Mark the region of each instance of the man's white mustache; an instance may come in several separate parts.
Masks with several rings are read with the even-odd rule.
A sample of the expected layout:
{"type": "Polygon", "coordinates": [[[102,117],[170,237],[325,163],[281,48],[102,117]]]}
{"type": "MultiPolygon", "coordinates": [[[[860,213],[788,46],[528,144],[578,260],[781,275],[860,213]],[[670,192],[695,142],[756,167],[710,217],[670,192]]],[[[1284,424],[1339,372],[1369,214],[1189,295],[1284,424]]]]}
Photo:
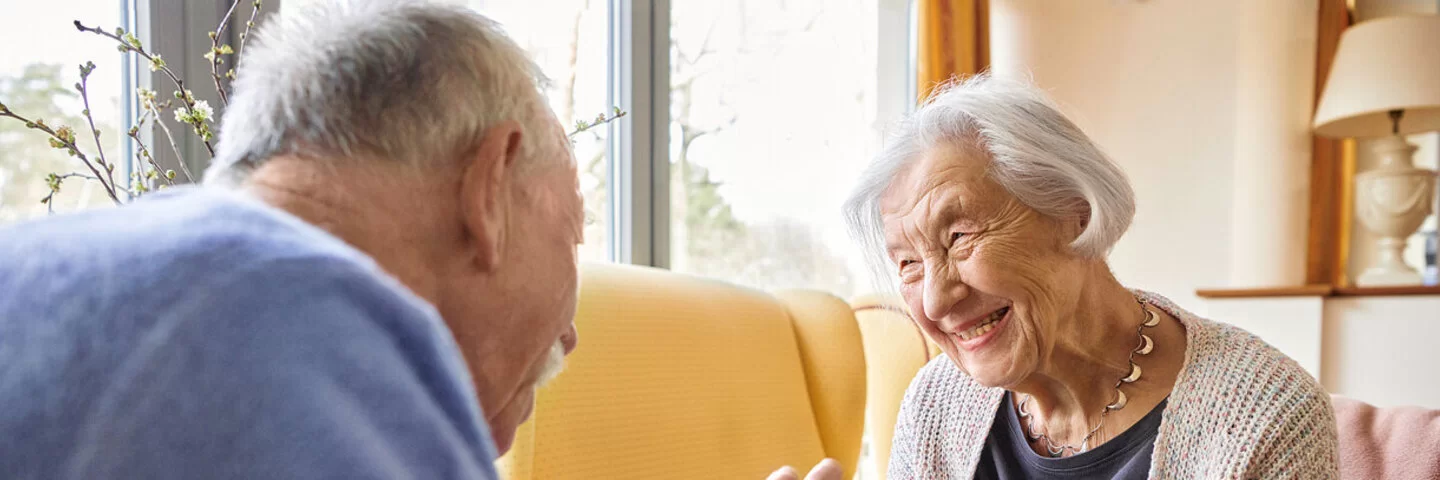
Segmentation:
{"type": "Polygon", "coordinates": [[[537,388],[545,385],[559,375],[565,366],[565,355],[564,346],[561,340],[557,339],[542,362],[535,371],[533,384],[537,388]]]}

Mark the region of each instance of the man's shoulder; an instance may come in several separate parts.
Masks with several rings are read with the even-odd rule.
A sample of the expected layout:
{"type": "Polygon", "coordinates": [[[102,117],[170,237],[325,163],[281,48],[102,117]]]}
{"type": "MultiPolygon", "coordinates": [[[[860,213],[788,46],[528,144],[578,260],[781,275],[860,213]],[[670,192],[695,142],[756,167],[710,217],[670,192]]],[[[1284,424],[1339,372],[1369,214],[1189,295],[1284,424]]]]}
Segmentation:
{"type": "Polygon", "coordinates": [[[193,188],[148,198],[120,208],[65,215],[0,229],[0,288],[10,292],[11,302],[0,302],[0,311],[23,310],[39,317],[57,317],[65,305],[85,305],[86,313],[104,312],[119,302],[131,308],[159,308],[198,292],[206,292],[237,281],[235,277],[262,276],[266,267],[295,262],[353,265],[352,274],[374,269],[372,261],[330,236],[279,211],[236,194],[193,188]]]}

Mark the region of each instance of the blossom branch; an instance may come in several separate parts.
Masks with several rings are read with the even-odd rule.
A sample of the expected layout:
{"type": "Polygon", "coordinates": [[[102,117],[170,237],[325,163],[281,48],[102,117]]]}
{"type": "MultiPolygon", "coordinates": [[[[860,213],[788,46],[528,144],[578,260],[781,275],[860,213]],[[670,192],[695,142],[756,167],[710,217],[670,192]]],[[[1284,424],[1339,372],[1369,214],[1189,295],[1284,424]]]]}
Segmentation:
{"type": "Polygon", "coordinates": [[[222,45],[218,43],[219,39],[224,33],[229,24],[231,16],[241,0],[235,0],[231,4],[216,29],[208,34],[211,41],[210,51],[204,57],[210,62],[210,73],[221,101],[222,105],[228,105],[228,95],[222,81],[219,71],[219,64],[224,62],[221,55],[234,53],[228,44],[222,45]]]}
{"type": "MultiPolygon", "coordinates": [[[[0,117],[9,117],[23,122],[26,127],[46,133],[51,137],[50,144],[53,148],[65,150],[71,155],[79,159],[94,174],[92,178],[100,182],[108,195],[117,206],[122,203],[114,187],[103,178],[93,162],[81,151],[76,143],[74,132],[68,127],[62,126],[57,129],[53,129],[44,123],[42,119],[31,120],[13,112],[4,105],[0,103],[0,117]]],[[[44,202],[48,203],[53,196],[53,190],[51,195],[44,198],[44,202]]],[[[57,184],[51,190],[59,188],[57,184]]]]}
{"type": "Polygon", "coordinates": [[[95,68],[94,63],[88,62],[84,65],[80,65],[81,81],[75,86],[81,97],[84,108],[81,113],[86,119],[92,134],[97,150],[96,161],[105,172],[105,176],[113,189],[116,185],[113,175],[115,167],[107,161],[100,138],[101,134],[94,121],[88,96],[88,78],[95,68]]]}
{"type": "MultiPolygon", "coordinates": [[[[197,103],[194,99],[192,93],[184,87],[184,82],[168,67],[160,56],[151,54],[144,49],[141,41],[132,34],[124,32],[123,29],[117,29],[115,34],[97,28],[87,27],[77,20],[72,23],[79,31],[93,33],[114,40],[120,44],[117,49],[122,52],[133,52],[148,60],[152,71],[161,71],[176,87],[175,97],[183,102],[188,118],[198,118],[197,103]]],[[[207,135],[202,135],[202,141],[210,155],[214,157],[214,149],[207,135]]],[[[200,133],[201,127],[197,126],[197,133],[200,133]]],[[[164,123],[157,119],[157,123],[164,123]]]]}
{"type": "MultiPolygon", "coordinates": [[[[240,36],[239,55],[243,55],[245,45],[251,31],[255,25],[255,21],[262,6],[262,0],[254,0],[252,3],[252,10],[251,15],[245,27],[240,36]]],[[[233,68],[231,71],[231,80],[233,80],[233,68]]]]}
{"type": "Polygon", "coordinates": [[[158,116],[160,111],[169,107],[170,102],[168,101],[163,104],[157,104],[154,99],[154,92],[150,91],[142,91],[140,95],[142,99],[142,108],[150,111],[154,116],[155,124],[159,126],[167,139],[172,150],[175,153],[177,162],[181,170],[187,181],[194,182],[194,179],[183,157],[180,153],[172,133],[164,122],[160,120],[158,116]]]}
{"type": "Polygon", "coordinates": [[[628,113],[623,111],[618,107],[614,107],[611,114],[608,116],[603,113],[598,115],[593,121],[577,120],[575,124],[575,129],[567,134],[567,137],[572,138],[578,134],[596,127],[610,123],[626,115],[628,113]]]}

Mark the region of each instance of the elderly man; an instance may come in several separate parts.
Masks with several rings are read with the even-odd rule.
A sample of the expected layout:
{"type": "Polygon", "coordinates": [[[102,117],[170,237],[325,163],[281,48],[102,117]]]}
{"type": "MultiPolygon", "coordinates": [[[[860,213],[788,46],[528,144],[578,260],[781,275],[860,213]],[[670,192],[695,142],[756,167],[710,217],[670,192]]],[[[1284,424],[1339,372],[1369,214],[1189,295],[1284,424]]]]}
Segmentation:
{"type": "MultiPolygon", "coordinates": [[[[512,443],[516,428],[529,415],[537,385],[556,373],[576,343],[577,245],[581,240],[582,212],[574,160],[562,129],[545,104],[536,67],[494,23],[462,7],[384,0],[333,5],[282,18],[264,27],[246,55],[204,188],[182,188],[145,198],[125,208],[74,215],[0,230],[0,423],[0,473],[7,478],[396,478],[496,478],[492,461],[512,443]]],[[[839,478],[834,462],[824,462],[811,478],[839,478]]],[[[795,478],[787,467],[772,478],[795,478]]]]}
{"type": "Polygon", "coordinates": [[[285,16],[267,25],[246,53],[207,185],[153,195],[125,208],[61,217],[0,230],[0,475],[7,478],[397,478],[494,478],[493,461],[532,409],[534,390],[576,345],[577,244],[581,241],[582,211],[575,166],[563,131],[544,103],[536,68],[493,22],[460,7],[373,0],[285,16]]]}

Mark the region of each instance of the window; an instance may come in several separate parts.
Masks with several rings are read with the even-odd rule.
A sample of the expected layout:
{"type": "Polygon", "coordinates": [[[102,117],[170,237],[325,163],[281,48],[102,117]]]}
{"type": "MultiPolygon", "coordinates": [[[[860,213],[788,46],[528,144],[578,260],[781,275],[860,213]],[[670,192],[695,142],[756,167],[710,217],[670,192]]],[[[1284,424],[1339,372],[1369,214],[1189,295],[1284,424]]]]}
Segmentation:
{"type": "MultiPolygon", "coordinates": [[[[548,79],[547,94],[551,108],[567,131],[575,131],[576,121],[593,121],[597,115],[610,114],[613,107],[608,98],[610,57],[608,44],[610,3],[604,0],[464,0],[456,3],[468,5],[495,21],[523,48],[528,52],[548,79]]],[[[608,155],[606,129],[596,128],[575,135],[573,139],[582,192],[585,198],[585,240],[580,249],[582,261],[611,260],[609,220],[609,173],[611,165],[608,155]]],[[[284,0],[284,8],[291,11],[317,0],[284,0]]]]}
{"type": "MultiPolygon", "coordinates": [[[[122,166],[128,158],[124,133],[130,124],[125,117],[126,84],[123,58],[110,40],[78,31],[71,24],[77,19],[89,26],[117,27],[128,23],[123,0],[54,0],[43,2],[6,2],[0,5],[0,18],[10,19],[0,31],[0,45],[7,45],[0,59],[0,102],[17,114],[32,120],[42,120],[51,127],[70,126],[76,133],[76,140],[88,157],[94,155],[97,146],[81,113],[84,107],[74,85],[80,81],[79,65],[89,61],[97,66],[87,81],[90,105],[106,158],[122,166]]],[[[51,192],[46,181],[48,174],[88,173],[81,162],[48,145],[49,135],[26,128],[23,123],[7,117],[0,119],[0,224],[45,216],[49,207],[39,202],[51,192]]],[[[56,213],[113,204],[99,183],[74,177],[63,179],[61,192],[55,196],[53,207],[56,213]]],[[[117,168],[115,177],[123,187],[126,173],[117,168]]]]}
{"type": "MultiPolygon", "coordinates": [[[[608,24],[609,4],[603,0],[534,0],[523,2],[504,0],[469,0],[469,4],[501,24],[517,43],[527,50],[549,80],[547,92],[551,107],[562,125],[572,132],[577,121],[591,121],[598,115],[610,113],[608,74],[608,24]]],[[[575,156],[578,163],[581,189],[585,199],[586,225],[581,253],[582,260],[609,260],[608,174],[610,170],[605,129],[596,128],[580,133],[573,138],[575,156]]]]}
{"type": "Polygon", "coordinates": [[[677,270],[707,275],[766,289],[793,287],[817,288],[848,297],[871,286],[845,232],[838,206],[876,149],[887,101],[896,96],[881,90],[877,0],[710,1],[704,0],[673,0],[671,4],[670,89],[670,266],[677,270]]]}

